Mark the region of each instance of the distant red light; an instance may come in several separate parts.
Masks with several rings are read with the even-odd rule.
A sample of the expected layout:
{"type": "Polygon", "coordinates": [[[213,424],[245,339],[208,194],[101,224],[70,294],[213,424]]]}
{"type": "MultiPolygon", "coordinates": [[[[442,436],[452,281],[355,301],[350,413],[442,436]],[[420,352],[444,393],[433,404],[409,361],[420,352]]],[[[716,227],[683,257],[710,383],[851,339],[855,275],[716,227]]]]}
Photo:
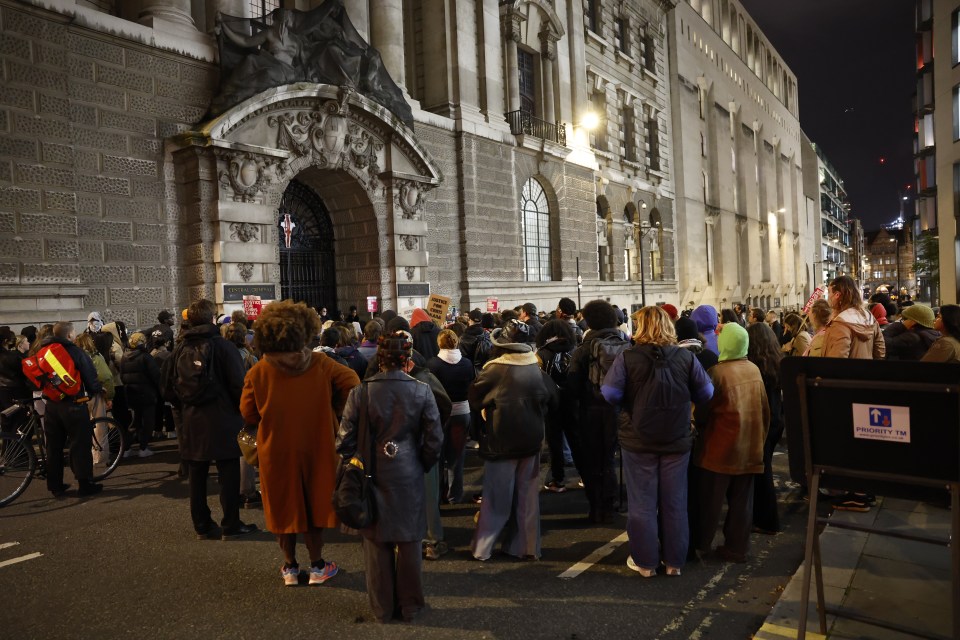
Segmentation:
{"type": "Polygon", "coordinates": [[[884,157],[880,157],[879,159],[879,163],[882,165],[885,164],[885,159],[884,157]]]}

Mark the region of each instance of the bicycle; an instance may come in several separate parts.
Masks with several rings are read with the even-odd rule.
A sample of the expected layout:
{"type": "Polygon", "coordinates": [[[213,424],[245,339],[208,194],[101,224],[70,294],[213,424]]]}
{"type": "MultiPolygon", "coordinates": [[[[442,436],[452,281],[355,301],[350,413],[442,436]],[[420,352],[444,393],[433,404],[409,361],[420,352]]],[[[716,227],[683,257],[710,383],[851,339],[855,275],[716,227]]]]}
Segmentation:
{"type": "MultiPolygon", "coordinates": [[[[38,415],[31,403],[15,401],[13,405],[2,412],[3,417],[10,418],[21,411],[27,411],[26,419],[15,431],[0,433],[0,507],[6,506],[24,492],[34,477],[45,477],[46,470],[45,437],[38,415]]],[[[109,416],[91,418],[92,433],[92,446],[96,472],[100,466],[100,472],[94,474],[93,481],[100,481],[111,475],[118,465],[127,446],[125,433],[119,423],[109,416]]]]}

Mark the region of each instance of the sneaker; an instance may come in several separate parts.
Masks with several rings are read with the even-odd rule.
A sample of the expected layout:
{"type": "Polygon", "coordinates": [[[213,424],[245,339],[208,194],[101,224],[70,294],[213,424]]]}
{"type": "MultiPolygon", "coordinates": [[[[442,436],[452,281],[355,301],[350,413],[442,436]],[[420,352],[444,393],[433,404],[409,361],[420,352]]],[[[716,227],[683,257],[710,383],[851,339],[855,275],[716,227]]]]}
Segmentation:
{"type": "Polygon", "coordinates": [[[309,585],[321,585],[336,575],[339,570],[335,562],[327,562],[321,567],[310,567],[309,585]]]}
{"type": "Polygon", "coordinates": [[[675,567],[665,566],[665,572],[667,576],[673,577],[677,577],[681,575],[681,569],[675,567]]]}
{"type": "Polygon", "coordinates": [[[863,494],[850,493],[839,496],[832,501],[833,508],[837,510],[865,513],[870,511],[871,506],[867,501],[867,497],[863,494]]]}
{"type": "Polygon", "coordinates": [[[578,480],[577,485],[580,489],[583,489],[585,485],[584,484],[583,480],[581,479],[582,480],[578,480]]]}
{"type": "Polygon", "coordinates": [[[173,440],[173,439],[177,439],[177,435],[176,432],[172,431],[168,431],[165,435],[166,439],[173,440]]]}
{"type": "Polygon", "coordinates": [[[281,575],[285,586],[297,586],[299,583],[299,569],[297,565],[294,565],[287,567],[285,565],[281,567],[281,575]]]}
{"type": "Polygon", "coordinates": [[[245,509],[257,508],[262,506],[262,497],[260,492],[256,491],[253,496],[241,496],[241,507],[245,509]]]}
{"type": "Polygon", "coordinates": [[[428,560],[434,561],[439,559],[448,552],[448,547],[445,542],[441,541],[435,543],[426,543],[423,547],[423,557],[428,560]]]}
{"type": "Polygon", "coordinates": [[[551,481],[544,486],[544,490],[555,493],[562,493],[567,491],[566,487],[562,483],[555,481],[551,481]]]}
{"type": "Polygon", "coordinates": [[[123,457],[124,459],[129,458],[134,456],[137,455],[135,451],[133,449],[129,449],[124,452],[123,457]]]}
{"type": "Polygon", "coordinates": [[[636,564],[632,557],[629,554],[626,562],[626,566],[630,569],[638,573],[645,578],[653,578],[656,574],[656,569],[646,569],[641,567],[636,564]]]}
{"type": "Polygon", "coordinates": [[[137,455],[141,458],[145,458],[150,457],[155,454],[154,453],[154,452],[148,448],[142,448],[137,455]]]}

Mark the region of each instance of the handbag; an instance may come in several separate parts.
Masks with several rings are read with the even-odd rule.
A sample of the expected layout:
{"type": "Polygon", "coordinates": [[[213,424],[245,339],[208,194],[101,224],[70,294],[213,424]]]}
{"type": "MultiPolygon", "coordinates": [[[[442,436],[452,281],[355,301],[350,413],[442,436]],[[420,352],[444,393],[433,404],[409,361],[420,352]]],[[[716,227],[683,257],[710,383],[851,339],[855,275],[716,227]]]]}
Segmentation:
{"type": "Polygon", "coordinates": [[[251,466],[258,467],[257,433],[258,429],[258,425],[245,425],[240,431],[237,437],[237,441],[246,462],[251,466]]]}
{"type": "Polygon", "coordinates": [[[336,515],[347,527],[358,530],[370,527],[376,523],[377,517],[375,488],[373,478],[376,457],[373,448],[373,441],[368,424],[367,383],[363,383],[360,392],[360,420],[358,428],[358,438],[356,452],[348,459],[342,459],[338,471],[335,491],[333,497],[333,504],[336,515]]]}

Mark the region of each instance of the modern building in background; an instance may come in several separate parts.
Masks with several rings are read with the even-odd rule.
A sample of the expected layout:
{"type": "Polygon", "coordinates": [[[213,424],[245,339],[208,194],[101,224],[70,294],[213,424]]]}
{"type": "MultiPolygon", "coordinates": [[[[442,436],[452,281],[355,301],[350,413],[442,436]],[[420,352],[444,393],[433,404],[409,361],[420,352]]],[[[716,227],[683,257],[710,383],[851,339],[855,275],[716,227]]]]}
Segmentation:
{"type": "Polygon", "coordinates": [[[801,307],[814,288],[813,231],[818,222],[809,216],[802,190],[802,134],[799,122],[796,78],[744,9],[736,1],[687,0],[668,15],[675,181],[677,198],[680,303],[687,307],[705,303],[725,308],[737,302],[768,308],[801,307]]]}
{"type": "Polygon", "coordinates": [[[485,307],[493,296],[503,308],[529,301],[551,311],[559,298],[604,298],[625,308],[647,303],[798,306],[811,290],[812,229],[802,197],[796,79],[737,2],[653,0],[476,0],[354,0],[343,3],[347,17],[365,44],[365,62],[384,66],[413,113],[409,121],[347,83],[292,82],[268,88],[224,111],[210,110],[233,70],[222,73],[217,56],[217,12],[247,18],[239,35],[250,55],[247,72],[274,62],[284,9],[319,9],[322,0],[0,1],[0,65],[0,323],[15,325],[81,318],[94,309],[134,327],[154,324],[158,310],[180,308],[200,297],[212,298],[225,312],[241,307],[241,296],[292,297],[332,309],[374,304],[407,313],[437,292],[459,308],[485,307]]]}
{"type": "Polygon", "coordinates": [[[939,294],[939,304],[957,303],[960,287],[960,241],[956,222],[960,214],[960,136],[960,24],[960,6],[949,0],[916,0],[916,34],[917,91],[915,99],[915,116],[916,218],[912,229],[918,236],[918,246],[927,246],[926,242],[919,241],[919,235],[931,235],[939,239],[939,292],[925,284],[923,289],[932,295],[939,294]],[[945,103],[948,96],[951,101],[949,109],[945,103]]]}
{"type": "Polygon", "coordinates": [[[819,185],[820,265],[823,276],[823,282],[828,282],[840,275],[852,275],[853,269],[850,264],[851,256],[851,247],[849,217],[850,207],[843,181],[829,161],[820,145],[812,144],[817,158],[816,173],[819,185]]]}

